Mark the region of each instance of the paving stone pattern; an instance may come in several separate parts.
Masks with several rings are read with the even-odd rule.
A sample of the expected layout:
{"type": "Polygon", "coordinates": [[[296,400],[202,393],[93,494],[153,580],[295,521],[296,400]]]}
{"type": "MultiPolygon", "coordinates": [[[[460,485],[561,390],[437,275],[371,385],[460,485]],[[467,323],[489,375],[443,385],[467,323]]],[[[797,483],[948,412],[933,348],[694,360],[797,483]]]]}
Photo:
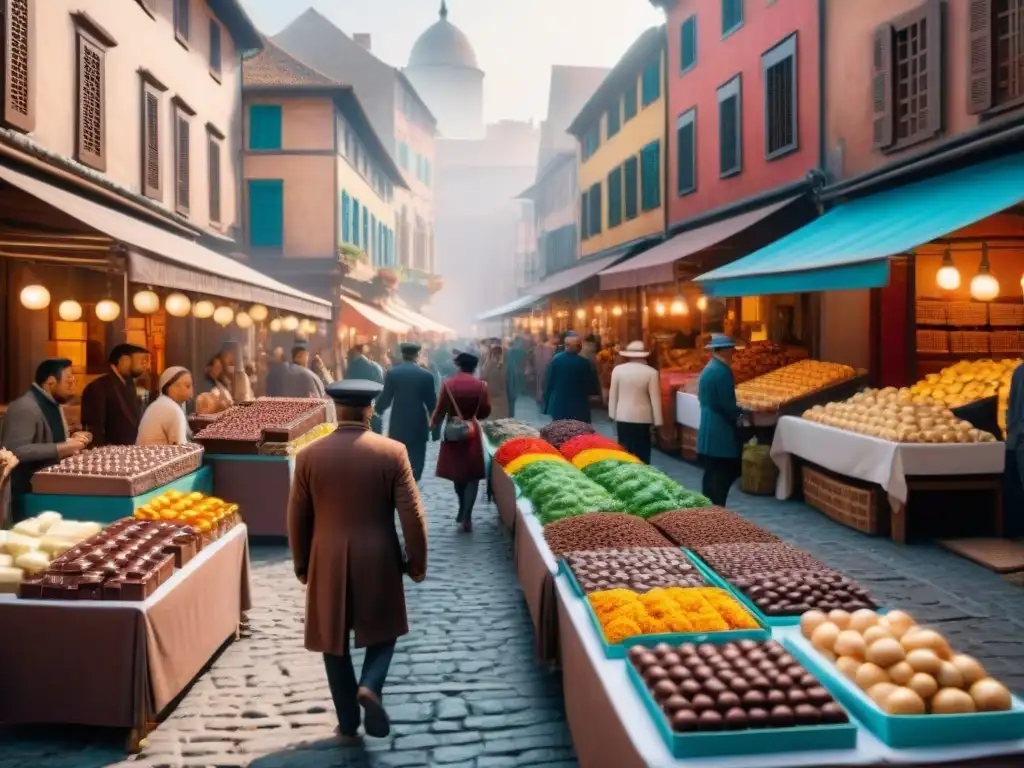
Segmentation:
{"type": "MultiPolygon", "coordinates": [[[[480,503],[471,537],[458,533],[452,519],[454,496],[450,485],[427,476],[422,484],[430,524],[430,568],[427,582],[407,588],[412,633],[399,641],[385,696],[395,726],[388,740],[368,739],[364,749],[340,749],[331,741],[335,720],[320,659],[302,648],[303,597],[284,547],[256,547],[253,552],[254,608],[247,637],[229,646],[152,735],[141,754],[128,761],[109,736],[74,731],[62,738],[53,729],[0,738],[0,768],[52,768],[257,766],[261,768],[404,767],[437,765],[480,768],[577,765],[564,719],[559,677],[533,663],[531,624],[515,579],[508,536],[499,528],[492,509],[480,503]]],[[[734,488],[729,507],[869,586],[884,604],[904,608],[922,621],[938,625],[958,648],[978,656],[993,673],[1024,694],[1024,591],[988,571],[932,545],[899,546],[846,529],[799,503],[748,496],[734,488]]],[[[688,487],[700,488],[701,470],[655,451],[654,464],[688,487]]],[[[518,417],[537,423],[544,421],[532,403],[520,400],[518,417]]],[[[612,436],[614,426],[598,416],[599,430],[612,436]]]]}

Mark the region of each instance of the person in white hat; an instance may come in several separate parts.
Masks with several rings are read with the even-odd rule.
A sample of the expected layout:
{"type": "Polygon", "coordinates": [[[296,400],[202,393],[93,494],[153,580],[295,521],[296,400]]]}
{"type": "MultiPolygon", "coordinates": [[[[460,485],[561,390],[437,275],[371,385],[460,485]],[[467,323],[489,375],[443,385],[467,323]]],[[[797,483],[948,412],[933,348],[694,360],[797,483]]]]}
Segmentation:
{"type": "Polygon", "coordinates": [[[645,349],[642,341],[632,341],[618,354],[629,361],[615,367],[612,372],[608,408],[610,418],[616,422],[618,442],[632,454],[649,464],[651,457],[652,429],[663,426],[663,416],[658,371],[647,362],[651,351],[645,349]]]}
{"type": "Polygon", "coordinates": [[[193,384],[191,374],[186,368],[179,366],[171,366],[164,371],[159,380],[160,395],[145,411],[140,422],[137,441],[137,445],[183,445],[189,441],[189,429],[184,409],[185,404],[193,398],[193,384]]]}

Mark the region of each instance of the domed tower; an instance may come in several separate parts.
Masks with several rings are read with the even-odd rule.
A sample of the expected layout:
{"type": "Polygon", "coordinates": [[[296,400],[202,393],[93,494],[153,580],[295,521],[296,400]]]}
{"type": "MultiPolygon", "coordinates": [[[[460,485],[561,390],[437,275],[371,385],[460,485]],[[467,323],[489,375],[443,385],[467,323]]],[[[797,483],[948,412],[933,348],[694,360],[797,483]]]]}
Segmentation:
{"type": "Polygon", "coordinates": [[[450,139],[478,139],[484,136],[483,107],[483,85],[484,73],[478,67],[475,51],[467,36],[449,21],[446,0],[442,0],[439,13],[439,20],[422,33],[413,46],[405,74],[438,120],[440,135],[450,139]]]}

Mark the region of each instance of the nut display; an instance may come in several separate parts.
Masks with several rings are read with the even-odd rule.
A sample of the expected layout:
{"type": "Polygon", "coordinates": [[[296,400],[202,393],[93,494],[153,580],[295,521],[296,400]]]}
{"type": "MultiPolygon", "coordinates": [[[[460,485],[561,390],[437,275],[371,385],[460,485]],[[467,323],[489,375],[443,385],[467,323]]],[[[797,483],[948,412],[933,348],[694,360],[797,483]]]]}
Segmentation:
{"type": "Polygon", "coordinates": [[[631,548],[576,552],[568,554],[565,559],[585,594],[598,591],[614,589],[626,589],[641,593],[660,587],[699,587],[707,585],[704,578],[682,551],[672,547],[657,548],[631,548]]]}
{"type": "Polygon", "coordinates": [[[326,420],[325,404],[319,400],[305,399],[262,398],[249,404],[236,406],[230,409],[219,419],[195,435],[196,442],[229,442],[253,444],[253,449],[262,440],[286,443],[326,420]]]}
{"type": "Polygon", "coordinates": [[[793,546],[781,543],[742,543],[714,544],[694,549],[698,555],[712,568],[724,577],[744,576],[757,573],[774,573],[791,570],[828,572],[832,569],[809,554],[793,546]]]}
{"type": "Polygon", "coordinates": [[[176,565],[184,565],[201,547],[200,535],[189,526],[166,521],[144,521],[125,518],[69,549],[43,569],[24,578],[18,588],[18,596],[25,599],[142,601],[148,598],[171,576],[176,565]]]}
{"type": "Polygon", "coordinates": [[[101,446],[64,459],[54,466],[36,472],[32,478],[33,492],[45,494],[106,496],[137,496],[166,484],[198,469],[202,465],[203,449],[200,445],[159,445],[101,446]]]}
{"type": "Polygon", "coordinates": [[[718,507],[707,507],[665,512],[650,518],[649,521],[673,542],[681,546],[691,549],[717,544],[746,543],[780,543],[776,536],[731,511],[718,507]]]}
{"type": "Polygon", "coordinates": [[[613,513],[595,512],[565,518],[548,523],[543,530],[545,540],[552,553],[557,557],[571,552],[615,548],[638,547],[670,547],[672,543],[646,521],[624,513],[613,513]]]}
{"type": "Polygon", "coordinates": [[[209,538],[215,538],[225,533],[240,521],[238,505],[229,503],[215,497],[210,497],[198,492],[194,492],[186,494],[171,490],[153,499],[135,510],[134,517],[140,520],[161,521],[175,521],[189,525],[209,538]]]}
{"type": "Polygon", "coordinates": [[[629,662],[643,679],[650,694],[658,704],[674,732],[722,731],[847,723],[849,717],[817,679],[774,641],[762,643],[747,640],[722,645],[685,643],[678,646],[660,644],[652,649],[636,645],[628,651],[629,662]]]}
{"type": "Polygon", "coordinates": [[[742,407],[754,411],[772,411],[790,402],[856,377],[856,370],[849,366],[812,360],[802,360],[737,385],[736,390],[737,403],[742,407]]]}
{"type": "Polygon", "coordinates": [[[702,633],[760,629],[758,622],[731,594],[719,588],[688,588],[671,587],[653,589],[641,595],[623,588],[590,593],[587,599],[601,627],[607,643],[616,644],[636,636],[669,633],[702,633]]]}
{"type": "Polygon", "coordinates": [[[890,441],[909,443],[960,443],[993,442],[996,438],[987,432],[975,428],[970,422],[957,418],[945,405],[932,402],[913,395],[911,390],[890,387],[882,390],[869,389],[842,402],[816,406],[803,413],[805,419],[828,426],[890,441]]]}
{"type": "Polygon", "coordinates": [[[12,593],[17,591],[23,579],[45,571],[50,565],[51,561],[100,531],[102,525],[92,522],[64,521],[59,513],[48,510],[35,517],[20,521],[10,531],[0,530],[0,593],[12,593]]]}
{"type": "Polygon", "coordinates": [[[729,579],[730,584],[740,590],[767,616],[797,616],[812,608],[823,610],[842,609],[850,611],[877,607],[867,590],[842,574],[832,571],[782,571],[735,576],[729,579]]]}
{"type": "Polygon", "coordinates": [[[869,610],[850,612],[835,610],[830,612],[810,611],[802,615],[800,625],[802,634],[848,678],[868,695],[881,710],[892,715],[960,714],[1011,710],[1014,700],[1006,686],[991,678],[979,661],[968,655],[955,653],[946,638],[935,630],[921,627],[904,611],[891,611],[883,617],[869,610]]]}

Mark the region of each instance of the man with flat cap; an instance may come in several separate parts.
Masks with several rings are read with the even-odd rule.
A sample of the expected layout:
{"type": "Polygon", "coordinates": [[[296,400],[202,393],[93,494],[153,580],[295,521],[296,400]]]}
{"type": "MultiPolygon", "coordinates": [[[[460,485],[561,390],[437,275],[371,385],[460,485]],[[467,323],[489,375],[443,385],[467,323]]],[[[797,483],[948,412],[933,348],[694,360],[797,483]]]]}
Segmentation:
{"type": "Polygon", "coordinates": [[[419,583],[426,577],[427,541],[425,516],[406,450],[401,444],[369,430],[374,401],[381,391],[381,384],[363,380],[346,380],[329,385],[326,392],[336,403],[338,419],[337,431],[304,449],[297,457],[287,516],[289,540],[296,576],[306,588],[305,648],[323,654],[330,691],[339,721],[338,736],[343,745],[358,744],[360,719],[367,735],[383,739],[390,731],[390,723],[382,702],[384,684],[397,639],[409,631],[402,574],[419,583]],[[358,683],[351,660],[350,632],[354,632],[355,647],[367,649],[358,683]],[[396,508],[405,544],[404,554],[394,525],[396,508]]]}
{"type": "Polygon", "coordinates": [[[85,386],[82,396],[81,416],[83,427],[93,434],[95,445],[132,445],[136,443],[142,411],[136,389],[136,379],[148,369],[148,350],[135,345],[125,343],[114,346],[108,358],[109,371],[85,386]]]}
{"type": "Polygon", "coordinates": [[[404,343],[398,346],[402,361],[386,372],[382,392],[375,405],[375,410],[382,415],[390,408],[391,412],[388,435],[406,446],[415,479],[419,483],[424,469],[427,444],[431,436],[430,419],[436,406],[437,398],[435,377],[416,362],[422,348],[417,343],[404,343]]]}

